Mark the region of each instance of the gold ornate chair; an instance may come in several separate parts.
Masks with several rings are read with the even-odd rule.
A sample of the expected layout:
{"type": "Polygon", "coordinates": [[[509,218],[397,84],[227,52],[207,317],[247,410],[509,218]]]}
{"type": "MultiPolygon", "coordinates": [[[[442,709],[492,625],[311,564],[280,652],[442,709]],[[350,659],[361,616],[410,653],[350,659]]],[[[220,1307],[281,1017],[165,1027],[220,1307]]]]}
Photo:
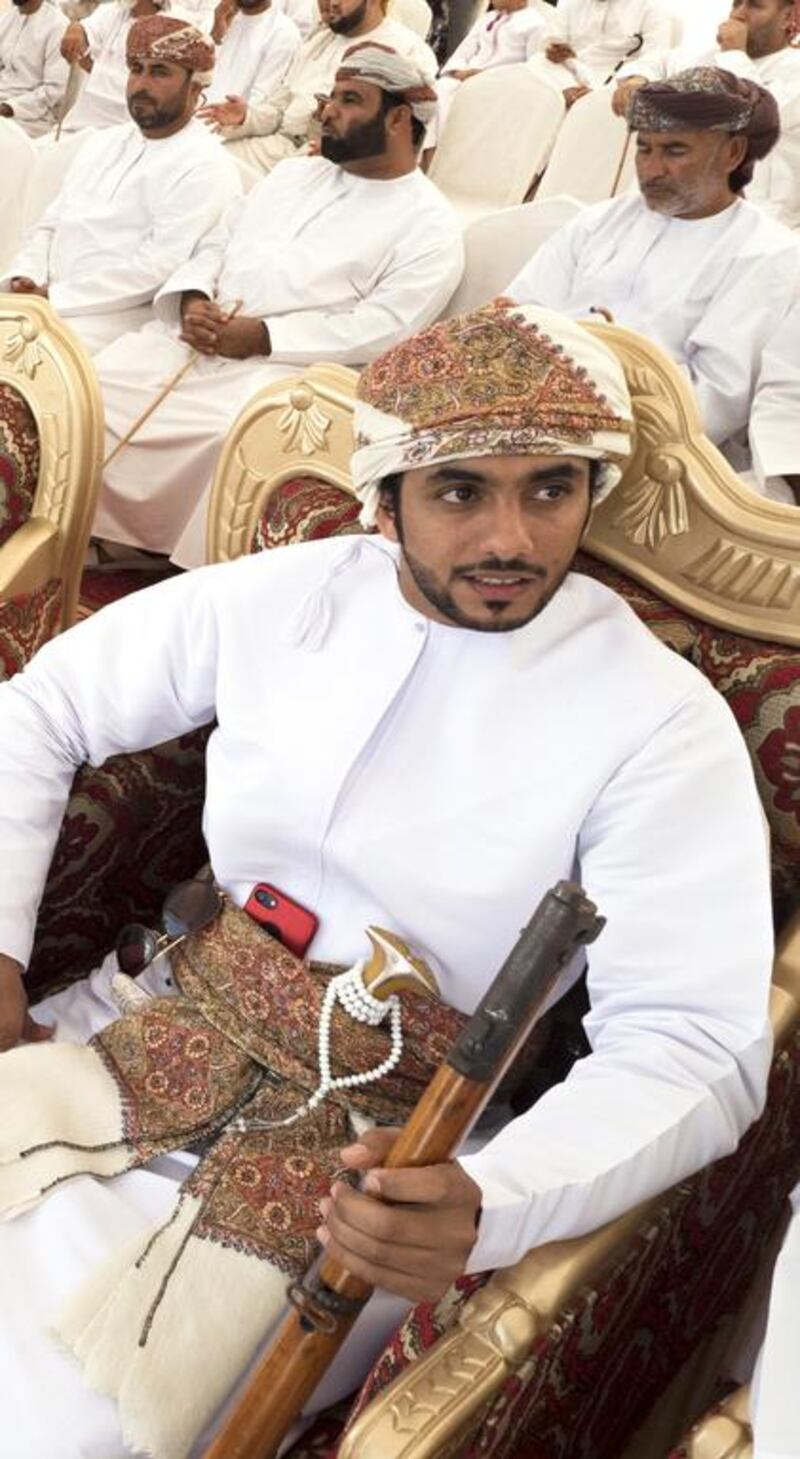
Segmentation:
{"type": "Polygon", "coordinates": [[[753,1459],[753,1438],[750,1423],[750,1385],[745,1385],[734,1392],[695,1425],[687,1436],[670,1457],[670,1459],[753,1459]]]}
{"type": "Polygon", "coordinates": [[[4,677],[21,666],[49,636],[74,622],[80,579],[98,487],[103,435],[102,404],[93,368],[80,343],[41,297],[5,295],[0,296],[0,672],[4,677]]]}

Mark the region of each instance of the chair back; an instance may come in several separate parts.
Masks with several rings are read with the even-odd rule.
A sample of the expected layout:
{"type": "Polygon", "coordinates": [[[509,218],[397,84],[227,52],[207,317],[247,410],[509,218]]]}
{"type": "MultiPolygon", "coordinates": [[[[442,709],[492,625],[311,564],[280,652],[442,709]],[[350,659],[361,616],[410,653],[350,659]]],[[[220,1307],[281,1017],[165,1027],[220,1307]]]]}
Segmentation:
{"type": "Polygon", "coordinates": [[[430,32],[432,21],[432,9],[426,0],[389,0],[388,13],[393,19],[401,23],[423,39],[426,39],[430,32]]]}
{"type": "Polygon", "coordinates": [[[429,174],[466,220],[522,202],[531,185],[544,166],[565,111],[563,94],[523,64],[492,68],[473,77],[459,87],[451,103],[429,174]]]}
{"type": "Polygon", "coordinates": [[[36,152],[25,192],[21,211],[23,232],[34,226],[61,189],[66,173],[75,157],[91,133],[91,128],[73,133],[63,132],[56,143],[54,135],[47,146],[36,152]]]}
{"type": "Polygon", "coordinates": [[[451,317],[471,310],[502,294],[514,277],[552,233],[571,219],[581,208],[581,204],[569,197],[553,197],[541,203],[538,198],[532,202],[510,207],[474,220],[464,230],[465,266],[461,282],[444,312],[444,317],[451,317]]]}
{"type": "Polygon", "coordinates": [[[45,300],[34,296],[0,295],[0,486],[4,487],[0,509],[0,643],[7,631],[22,647],[15,659],[12,646],[0,650],[6,673],[30,656],[50,634],[74,622],[80,580],[100,478],[103,436],[102,404],[94,370],[84,348],[45,300]]]}
{"type": "Polygon", "coordinates": [[[0,213],[0,270],[4,273],[17,252],[23,229],[23,210],[18,201],[23,198],[36,164],[37,154],[32,142],[22,128],[12,121],[5,119],[0,121],[0,161],[5,205],[0,213]]]}
{"type": "Polygon", "coordinates": [[[548,164],[535,194],[537,203],[552,197],[568,195],[586,204],[597,202],[616,196],[619,191],[624,167],[633,148],[625,120],[613,112],[611,102],[614,87],[608,87],[590,91],[570,108],[558,132],[548,164]]]}
{"type": "Polygon", "coordinates": [[[254,396],[229,431],[217,466],[209,502],[206,562],[226,561],[265,547],[328,536],[344,531],[358,531],[359,504],[353,494],[350,479],[350,458],[353,447],[352,424],[356,372],[339,365],[312,366],[304,375],[272,383],[254,396]]]}

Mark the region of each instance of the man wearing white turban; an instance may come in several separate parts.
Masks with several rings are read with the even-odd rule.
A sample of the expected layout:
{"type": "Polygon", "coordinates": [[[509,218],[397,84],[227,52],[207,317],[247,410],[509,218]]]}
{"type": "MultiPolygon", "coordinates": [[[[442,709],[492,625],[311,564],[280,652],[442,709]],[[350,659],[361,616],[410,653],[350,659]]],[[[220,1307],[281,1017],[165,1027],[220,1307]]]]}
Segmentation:
{"type": "Polygon", "coordinates": [[[451,205],[417,167],[417,153],[436,98],[419,67],[387,48],[365,43],[349,50],[322,113],[321,156],[287,159],[230,209],[201,247],[165,283],[154,302],[157,322],[118,340],[95,359],[105,406],[108,454],[121,447],[107,465],[95,523],[96,535],[125,545],[170,554],[180,566],[194,567],[204,561],[207,498],[220,447],[237,414],[258,389],[319,359],[358,366],[439,314],[459,281],[463,263],[462,231],[451,205]],[[201,356],[128,443],[121,445],[129,428],[167,380],[187,362],[192,348],[201,356]],[[238,300],[236,318],[226,317],[238,300]]]}
{"type": "MultiPolygon", "coordinates": [[[[353,469],[356,489],[381,533],[305,544],[190,573],[115,604],[47,646],[0,694],[0,1047],[0,1204],[10,1221],[0,1227],[4,1290],[0,1346],[0,1400],[17,1459],[70,1459],[78,1449],[120,1459],[132,1449],[182,1459],[279,1310],[285,1284],[321,1243],[380,1288],[314,1402],[348,1393],[409,1301],[437,1296],[460,1272],[510,1264],[534,1244],[584,1234],[732,1148],[762,1106],[770,1049],[766,1018],[771,952],[768,862],[756,785],[740,734],[724,704],[695,668],[660,644],[611,590],[569,569],[596,494],[612,490],[630,450],[631,408],[616,357],[580,326],[544,310],[501,302],[432,327],[374,361],[359,380],[353,469]],[[273,1139],[239,1118],[236,1153],[197,1212],[209,1176],[193,1175],[174,1206],[184,1163],[147,1165],[134,1067],[121,1102],[111,1072],[145,1028],[147,1114],[163,1134],[174,1087],[168,1022],[185,1017],[188,968],[218,948],[229,1015],[248,968],[277,946],[240,912],[258,880],[304,911],[311,968],[358,961],[371,922],[393,931],[436,968],[441,995],[413,1036],[473,1008],[547,887],[576,875],[608,920],[588,959],[587,1056],[525,1113],[504,1112],[459,1161],[427,1171],[372,1171],[363,1192],[331,1179],[336,1169],[370,1167],[393,1137],[387,1128],[331,1145],[331,1101],[291,1126],[266,1186],[273,1139]],[[96,974],[26,1014],[22,981],[41,891],[74,767],[182,733],[217,718],[209,744],[205,825],[214,877],[230,898],[224,913],[172,955],[184,993],[174,999],[164,955],[142,973],[139,991],[164,994],[115,1023],[113,955],[96,974]],[[40,1330],[46,1315],[120,1410],[88,1391],[77,1367],[40,1330]],[[34,1125],[45,1144],[28,1161],[14,1158],[34,1125]],[[33,1375],[59,1402],[34,1405],[26,1398],[33,1375]],[[53,1290],[72,1297],[67,1317],[51,1312],[53,1290]],[[94,1269],[113,1260],[113,1300],[101,1305],[108,1276],[94,1269]],[[122,1182],[71,1176],[125,1170],[122,1182]],[[55,1097],[69,1065],[68,1099],[55,1097]],[[233,926],[239,952],[224,955],[233,926]]],[[[216,1080],[251,1037],[272,1039],[271,1071],[319,1038],[315,1013],[297,993],[300,970],[280,949],[281,971],[264,977],[236,1048],[217,1047],[216,1080]]],[[[220,1034],[195,1010],[190,1054],[196,1071],[220,1034]]],[[[272,1120],[299,1100],[278,1081],[262,1086],[272,1120]]],[[[343,1096],[374,1117],[384,1078],[343,1096]]],[[[582,969],[571,963],[553,997],[566,993],[582,969]]],[[[187,1086],[194,1123],[205,1094],[187,1086]]]]}

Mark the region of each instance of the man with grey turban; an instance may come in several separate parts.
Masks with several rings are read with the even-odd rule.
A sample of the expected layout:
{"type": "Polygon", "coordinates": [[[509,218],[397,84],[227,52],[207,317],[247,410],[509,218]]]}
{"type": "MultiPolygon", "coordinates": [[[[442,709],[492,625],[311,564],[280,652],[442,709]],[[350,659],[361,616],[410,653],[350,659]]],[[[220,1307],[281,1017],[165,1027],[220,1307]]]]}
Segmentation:
{"type": "Polygon", "coordinates": [[[318,360],[360,365],[439,315],[460,279],[464,259],[461,229],[453,208],[417,166],[421,135],[436,100],[420,67],[386,47],[363,43],[347,51],[330,95],[321,98],[321,156],[288,158],[227,214],[217,231],[165,283],[154,305],[158,322],[119,340],[97,358],[110,455],[164,383],[187,362],[191,348],[200,356],[136,435],[107,464],[95,522],[95,535],[126,546],[170,554],[179,566],[194,567],[204,562],[208,497],[219,450],[239,411],[259,388],[318,360]]]}
{"type": "MultiPolygon", "coordinates": [[[[291,1277],[320,1243],[379,1289],[315,1402],[349,1393],[409,1301],[438,1297],[459,1273],[511,1264],[532,1246],[590,1231],[731,1149],[761,1108],[771,1047],[765,1024],[772,950],[768,860],[757,792],[743,740],[724,703],[694,667],[661,644],[612,591],[571,568],[594,501],[616,488],[631,449],[631,405],[619,361],[601,341],[559,314],[503,301],[433,326],[378,357],[359,378],[352,480],[378,533],[305,543],[180,576],[115,604],[47,646],[0,694],[0,992],[0,1106],[14,1111],[25,1149],[35,1120],[53,1191],[34,1211],[41,1171],[14,1157],[7,1119],[0,1136],[0,1246],[4,1285],[2,1321],[16,1331],[0,1366],[0,1401],[19,1459],[61,1456],[54,1430],[111,1459],[135,1450],[181,1459],[252,1354],[291,1277]],[[81,1167],[111,1173],[109,1146],[87,1149],[119,1120],[120,1103],[87,1040],[114,1019],[113,962],[27,1015],[21,977],[61,813],[76,764],[172,737],[216,719],[209,745],[205,827],[213,873],[230,898],[226,915],[185,944],[195,952],[217,945],[260,880],[314,917],[307,958],[349,968],[367,954],[370,923],[394,932],[434,968],[448,1017],[473,1008],[546,889],[560,877],[579,877],[608,920],[589,957],[586,1057],[523,1114],[504,1109],[459,1160],[427,1170],[373,1169],[395,1136],[384,1126],[327,1149],[330,1171],[368,1171],[361,1191],[329,1175],[315,1188],[321,1121],[298,1120],[281,1147],[284,1175],[267,1190],[250,1163],[226,1209],[261,1220],[267,1260],[252,1222],[243,1241],[204,1217],[204,1233],[180,1230],[194,1206],[175,1207],[180,1164],[128,1170],[122,1182],[71,1179],[81,1167]],[[120,1425],[38,1323],[44,1297],[63,1289],[69,1259],[70,1316],[47,1315],[119,1408],[120,1425]],[[30,1404],[21,1365],[58,1387],[59,1406],[30,1404]],[[72,1068],[68,1105],[78,1123],[63,1154],[61,1079],[72,1068]],[[147,1341],[136,1342],[150,1300],[156,1304],[147,1341]],[[98,1305],[112,1261],[115,1300],[98,1305]]],[[[163,956],[140,976],[160,1020],[180,1012],[163,956]]],[[[280,1034],[282,979],[264,976],[250,1022],[280,1034]]],[[[147,1056],[149,1098],[172,1086],[161,1065],[170,1042],[162,1030],[147,1056]]],[[[226,999],[255,954],[226,961],[226,999]]],[[[122,1055],[132,1035],[126,1021],[108,1030],[122,1055]]],[[[303,1002],[292,979],[284,1007],[302,1020],[303,1002]]],[[[561,998],[582,971],[570,964],[553,994],[561,998]]],[[[380,1096],[382,1081],[361,1087],[359,1109],[380,1096]]],[[[421,1049],[405,1009],[404,1048],[421,1049]]],[[[313,1050],[319,1034],[312,1006],[306,1017],[313,1050]]]]}
{"type": "Polygon", "coordinates": [[[152,300],[177,266],[190,254],[242,190],[238,170],[194,114],[205,83],[214,66],[214,46],[207,37],[178,17],[156,14],[133,23],[127,38],[127,99],[130,118],[125,125],[102,128],[90,136],[69,167],[57,197],[27,234],[0,282],[0,289],[45,295],[93,353],[152,318],[152,300]]]}
{"type": "Polygon", "coordinates": [[[590,207],[551,237],[510,284],[509,293],[520,302],[539,303],[582,318],[598,308],[662,346],[683,367],[693,385],[708,436],[721,445],[747,427],[761,352],[791,307],[800,286],[800,239],[740,196],[758,159],[767,155],[779,133],[778,112],[773,98],[759,85],[714,68],[699,67],[637,90],[630,101],[629,124],[635,138],[639,196],[628,195],[590,207]]]}

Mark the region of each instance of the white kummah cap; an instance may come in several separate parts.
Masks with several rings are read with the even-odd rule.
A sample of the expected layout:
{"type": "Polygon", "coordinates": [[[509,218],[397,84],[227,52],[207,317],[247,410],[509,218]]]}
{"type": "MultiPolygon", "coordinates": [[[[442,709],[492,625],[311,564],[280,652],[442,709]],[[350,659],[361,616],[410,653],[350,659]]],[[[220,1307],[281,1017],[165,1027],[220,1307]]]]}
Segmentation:
{"type": "Polygon", "coordinates": [[[343,73],[355,76],[386,91],[399,95],[407,102],[413,114],[426,128],[436,114],[437,97],[427,72],[419,63],[403,56],[389,46],[377,42],[365,41],[353,45],[343,54],[337,69],[337,76],[343,73]]]}
{"type": "Polygon", "coordinates": [[[602,500],[621,479],[621,466],[631,452],[632,410],[624,373],[617,357],[602,341],[574,321],[553,311],[500,298],[470,313],[434,324],[383,354],[361,372],[356,392],[355,425],[356,446],[351,465],[354,490],[363,504],[361,520],[366,527],[374,525],[381,482],[390,475],[430,464],[493,455],[573,455],[602,463],[594,502],[602,500]]]}

